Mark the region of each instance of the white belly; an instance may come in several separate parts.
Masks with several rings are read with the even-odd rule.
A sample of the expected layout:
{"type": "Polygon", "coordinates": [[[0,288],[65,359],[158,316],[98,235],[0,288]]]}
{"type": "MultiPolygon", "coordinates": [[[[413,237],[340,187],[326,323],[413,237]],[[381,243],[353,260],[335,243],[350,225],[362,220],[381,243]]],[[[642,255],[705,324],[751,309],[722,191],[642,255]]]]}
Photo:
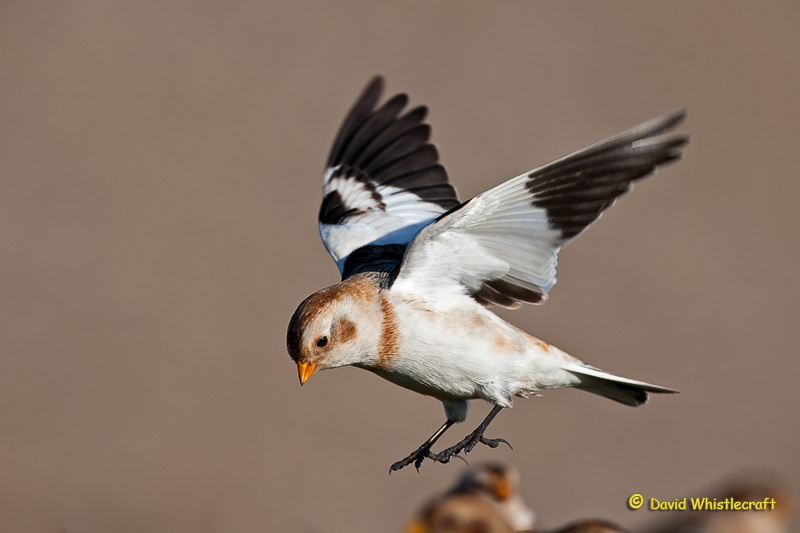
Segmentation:
{"type": "Polygon", "coordinates": [[[572,357],[524,333],[466,297],[463,306],[446,310],[435,310],[422,299],[398,298],[392,300],[398,321],[402,349],[386,366],[370,369],[382,377],[405,388],[443,400],[461,400],[482,398],[509,407],[513,397],[529,395],[539,389],[569,386],[577,381],[572,375],[561,369],[561,364],[572,357]]]}

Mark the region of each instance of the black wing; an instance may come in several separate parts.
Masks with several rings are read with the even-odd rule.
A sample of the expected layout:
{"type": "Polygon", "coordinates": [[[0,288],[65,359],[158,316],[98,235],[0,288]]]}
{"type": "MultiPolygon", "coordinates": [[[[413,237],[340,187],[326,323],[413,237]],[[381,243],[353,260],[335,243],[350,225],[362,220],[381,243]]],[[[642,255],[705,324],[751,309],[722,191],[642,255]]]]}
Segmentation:
{"type": "MultiPolygon", "coordinates": [[[[456,189],[449,183],[445,168],[440,164],[437,150],[429,141],[431,126],[423,122],[428,110],[421,105],[401,115],[408,101],[406,94],[399,94],[377,107],[383,88],[383,78],[377,77],[370,82],[345,119],[337,135],[329,157],[323,183],[323,199],[319,214],[320,233],[327,249],[342,273],[349,254],[365,245],[406,244],[424,227],[449,209],[459,204],[456,189]]],[[[351,260],[350,271],[354,270],[351,260]]]]}

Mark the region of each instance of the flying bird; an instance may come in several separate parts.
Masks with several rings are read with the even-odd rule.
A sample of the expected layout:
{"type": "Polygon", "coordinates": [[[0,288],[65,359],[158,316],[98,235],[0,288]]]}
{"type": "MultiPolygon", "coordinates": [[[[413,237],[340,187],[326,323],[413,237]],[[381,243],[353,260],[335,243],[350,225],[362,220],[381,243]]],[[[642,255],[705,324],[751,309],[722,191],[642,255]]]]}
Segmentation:
{"type": "Polygon", "coordinates": [[[656,168],[680,158],[688,136],[667,133],[685,118],[685,111],[670,113],[512,178],[462,203],[431,143],[424,105],[403,112],[409,97],[401,93],[378,106],[384,83],[378,76],[369,83],[344,120],[334,141],[323,177],[323,198],[319,213],[319,229],[324,245],[340,270],[342,282],[312,294],[298,306],[288,325],[287,348],[303,385],[315,372],[348,365],[366,369],[397,385],[441,400],[447,419],[437,431],[412,453],[389,467],[393,472],[413,463],[418,470],[425,459],[445,463],[460,452],[469,453],[479,443],[495,448],[506,440],[485,438],[484,432],[500,410],[511,407],[514,397],[526,397],[544,389],[572,387],[636,407],[646,402],[650,393],[675,393],[671,389],[610,374],[584,362],[506,322],[489,309],[493,305],[514,309],[523,303],[542,304],[556,281],[557,256],[562,247],[580,234],[637,181],[655,172],[656,168]],[[483,399],[494,406],[481,424],[458,443],[435,454],[431,447],[452,425],[465,421],[470,399],[483,399]]]}

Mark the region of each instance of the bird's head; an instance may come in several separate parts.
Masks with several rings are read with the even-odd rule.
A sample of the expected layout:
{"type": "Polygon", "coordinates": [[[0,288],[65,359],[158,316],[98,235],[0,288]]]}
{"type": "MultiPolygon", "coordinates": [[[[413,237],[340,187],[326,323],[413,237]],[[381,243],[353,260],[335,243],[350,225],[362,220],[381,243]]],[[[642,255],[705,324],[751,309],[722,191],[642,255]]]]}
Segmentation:
{"type": "Polygon", "coordinates": [[[377,290],[371,291],[362,284],[344,282],[313,293],[299,305],[290,321],[287,332],[287,349],[290,356],[297,365],[301,385],[305,383],[315,371],[365,362],[375,353],[380,332],[377,290]]]}

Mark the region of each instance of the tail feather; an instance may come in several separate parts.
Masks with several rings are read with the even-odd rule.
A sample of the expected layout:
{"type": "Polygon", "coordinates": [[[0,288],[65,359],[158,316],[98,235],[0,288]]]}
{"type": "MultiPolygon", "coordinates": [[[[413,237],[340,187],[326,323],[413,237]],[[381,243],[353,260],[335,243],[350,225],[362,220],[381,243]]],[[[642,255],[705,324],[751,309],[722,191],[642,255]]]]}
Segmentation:
{"type": "Polygon", "coordinates": [[[648,392],[673,394],[678,392],[677,390],[617,376],[584,364],[564,365],[564,369],[575,375],[580,379],[580,383],[574,387],[631,406],[640,406],[648,401],[648,392]]]}

